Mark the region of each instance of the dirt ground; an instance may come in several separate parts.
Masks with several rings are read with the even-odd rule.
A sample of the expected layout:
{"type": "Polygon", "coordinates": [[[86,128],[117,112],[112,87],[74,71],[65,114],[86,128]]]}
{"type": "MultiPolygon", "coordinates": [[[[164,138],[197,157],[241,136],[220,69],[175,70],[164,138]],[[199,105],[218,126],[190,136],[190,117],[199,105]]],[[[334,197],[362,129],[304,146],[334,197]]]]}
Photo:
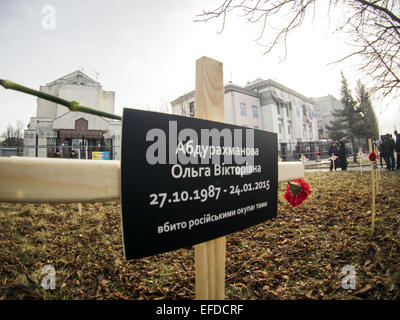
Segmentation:
{"type": "MultiPolygon", "coordinates": [[[[305,179],[310,185],[313,194],[299,207],[293,208],[282,198],[287,184],[279,184],[278,217],[238,233],[227,236],[226,274],[226,299],[400,299],[400,172],[382,171],[376,204],[376,233],[371,235],[371,196],[370,173],[348,172],[307,172],[305,179]],[[353,266],[355,271],[355,289],[342,289],[342,268],[346,266],[353,266]]],[[[81,215],[76,204],[34,204],[0,203],[0,299],[194,299],[194,249],[187,248],[142,259],[125,261],[123,255],[119,201],[103,203],[83,203],[81,215]],[[42,268],[47,265],[53,266],[56,273],[56,290],[46,290],[41,287],[43,277],[42,268]]]]}

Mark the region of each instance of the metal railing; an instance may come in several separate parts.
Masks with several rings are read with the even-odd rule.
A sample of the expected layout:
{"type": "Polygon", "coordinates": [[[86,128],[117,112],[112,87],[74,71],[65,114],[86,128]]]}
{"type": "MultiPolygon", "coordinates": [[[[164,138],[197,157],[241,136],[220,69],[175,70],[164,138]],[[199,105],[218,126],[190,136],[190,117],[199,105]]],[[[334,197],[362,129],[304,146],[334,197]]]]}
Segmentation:
{"type": "Polygon", "coordinates": [[[119,146],[57,146],[41,145],[37,146],[33,145],[25,145],[17,147],[14,146],[0,147],[0,157],[20,156],[44,158],[65,158],[88,159],[99,159],[99,153],[104,153],[105,159],[111,159],[109,160],[119,159],[119,146]]]}

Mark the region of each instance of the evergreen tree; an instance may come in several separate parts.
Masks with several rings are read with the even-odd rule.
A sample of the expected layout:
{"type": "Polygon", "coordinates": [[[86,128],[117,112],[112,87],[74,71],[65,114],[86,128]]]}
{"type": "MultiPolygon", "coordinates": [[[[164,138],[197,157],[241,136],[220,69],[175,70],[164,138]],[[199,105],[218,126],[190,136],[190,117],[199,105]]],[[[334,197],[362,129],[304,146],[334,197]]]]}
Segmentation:
{"type": "Polygon", "coordinates": [[[364,85],[358,80],[357,87],[357,100],[358,106],[363,115],[362,120],[361,136],[365,138],[368,145],[368,138],[379,137],[379,127],[377,118],[375,114],[369,94],[364,85]]]}
{"type": "Polygon", "coordinates": [[[356,101],[353,98],[346,79],[342,72],[341,102],[342,108],[336,109],[333,113],[334,119],[328,127],[329,135],[331,139],[336,140],[341,140],[346,142],[350,141],[352,146],[353,151],[353,155],[354,161],[357,161],[357,151],[355,147],[355,139],[361,135],[362,130],[361,113],[356,101]]]}

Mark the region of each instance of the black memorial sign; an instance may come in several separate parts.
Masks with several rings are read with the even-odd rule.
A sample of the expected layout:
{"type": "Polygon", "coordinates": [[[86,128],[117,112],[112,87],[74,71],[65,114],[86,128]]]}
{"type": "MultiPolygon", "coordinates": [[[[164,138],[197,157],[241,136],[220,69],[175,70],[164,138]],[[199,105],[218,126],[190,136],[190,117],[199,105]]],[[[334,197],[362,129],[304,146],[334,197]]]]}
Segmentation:
{"type": "Polygon", "coordinates": [[[122,132],[121,183],[122,222],[125,257],[131,259],[152,255],[189,246],[242,230],[276,216],[277,208],[277,134],[216,122],[173,115],[130,109],[124,109],[122,132]]]}

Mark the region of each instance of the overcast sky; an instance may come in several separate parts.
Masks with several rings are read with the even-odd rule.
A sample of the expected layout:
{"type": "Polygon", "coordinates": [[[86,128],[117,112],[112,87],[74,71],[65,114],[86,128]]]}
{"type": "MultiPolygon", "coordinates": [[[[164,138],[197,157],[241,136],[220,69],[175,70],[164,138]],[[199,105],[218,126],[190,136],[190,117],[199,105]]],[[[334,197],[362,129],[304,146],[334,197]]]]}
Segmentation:
{"type": "MultiPolygon", "coordinates": [[[[84,72],[101,83],[103,89],[116,92],[115,113],[122,114],[123,107],[157,110],[160,105],[194,89],[195,60],[205,55],[224,63],[224,81],[243,85],[257,78],[272,79],[308,97],[318,97],[331,94],[340,99],[340,71],[344,72],[352,89],[356,86],[357,79],[362,77],[351,68],[349,64],[326,65],[342,57],[346,51],[345,40],[331,32],[326,15],[321,15],[312,21],[308,20],[304,27],[289,38],[288,57],[282,61],[282,51],[276,51],[273,55],[264,56],[262,47],[254,41],[257,37],[257,28],[233,16],[229,17],[224,33],[218,34],[220,22],[197,23],[193,21],[202,10],[215,8],[221,0],[68,0],[0,0],[0,78],[10,80],[36,89],[62,76],[82,68],[84,72]],[[46,4],[55,9],[55,29],[45,29],[42,24],[47,15],[41,11],[46,4]]],[[[36,98],[0,87],[0,133],[8,125],[20,120],[26,125],[36,113],[36,98]]],[[[393,132],[395,122],[400,129],[400,105],[395,101],[383,102],[377,101],[374,105],[383,133],[393,132]]]]}

